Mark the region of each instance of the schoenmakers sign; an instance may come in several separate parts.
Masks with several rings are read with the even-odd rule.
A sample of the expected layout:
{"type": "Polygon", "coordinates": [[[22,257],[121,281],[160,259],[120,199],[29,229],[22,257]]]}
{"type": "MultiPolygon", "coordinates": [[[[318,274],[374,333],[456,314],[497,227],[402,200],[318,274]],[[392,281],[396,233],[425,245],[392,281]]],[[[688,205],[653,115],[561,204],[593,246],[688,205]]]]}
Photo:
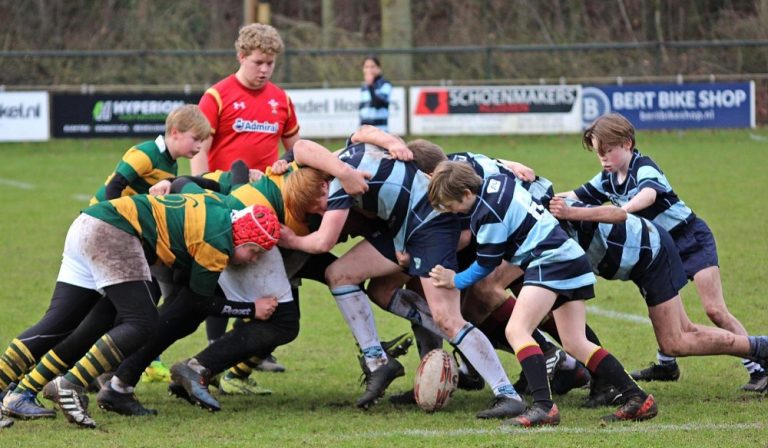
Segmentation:
{"type": "Polygon", "coordinates": [[[528,86],[481,86],[415,87],[410,88],[411,122],[411,133],[433,135],[481,134],[530,134],[578,132],[581,124],[581,85],[546,85],[528,86]]]}

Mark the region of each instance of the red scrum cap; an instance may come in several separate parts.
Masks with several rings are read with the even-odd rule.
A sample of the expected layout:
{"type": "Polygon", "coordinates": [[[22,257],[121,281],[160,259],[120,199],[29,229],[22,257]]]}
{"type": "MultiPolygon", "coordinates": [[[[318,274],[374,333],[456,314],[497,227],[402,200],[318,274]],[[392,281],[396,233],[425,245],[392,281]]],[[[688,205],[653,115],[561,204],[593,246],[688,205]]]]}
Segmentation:
{"type": "Polygon", "coordinates": [[[265,206],[256,205],[251,206],[239,211],[232,211],[232,218],[233,240],[235,248],[244,244],[256,244],[265,250],[270,250],[276,245],[280,235],[280,224],[274,212],[265,206]]]}

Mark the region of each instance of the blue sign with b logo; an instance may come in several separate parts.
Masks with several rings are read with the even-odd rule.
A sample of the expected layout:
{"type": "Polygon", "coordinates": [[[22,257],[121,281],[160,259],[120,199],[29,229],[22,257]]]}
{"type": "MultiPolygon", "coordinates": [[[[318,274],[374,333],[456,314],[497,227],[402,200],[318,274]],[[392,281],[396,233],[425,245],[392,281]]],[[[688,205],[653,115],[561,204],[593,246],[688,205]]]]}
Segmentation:
{"type": "Polygon", "coordinates": [[[659,84],[612,86],[584,86],[582,94],[583,118],[583,126],[588,127],[597,117],[610,112],[617,112],[629,119],[637,129],[733,128],[755,127],[755,98],[753,82],[733,83],[659,84]]]}

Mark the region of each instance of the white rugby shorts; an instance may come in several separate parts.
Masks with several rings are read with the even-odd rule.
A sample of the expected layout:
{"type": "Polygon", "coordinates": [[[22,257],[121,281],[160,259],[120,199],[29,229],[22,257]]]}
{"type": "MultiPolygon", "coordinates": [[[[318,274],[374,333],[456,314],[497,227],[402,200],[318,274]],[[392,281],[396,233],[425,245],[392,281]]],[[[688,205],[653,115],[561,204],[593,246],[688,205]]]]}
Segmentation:
{"type": "Polygon", "coordinates": [[[80,214],[70,227],[66,237],[62,262],[57,281],[66,283],[104,293],[103,287],[134,281],[151,281],[151,274],[139,239],[105,222],[86,214],[80,214]]]}

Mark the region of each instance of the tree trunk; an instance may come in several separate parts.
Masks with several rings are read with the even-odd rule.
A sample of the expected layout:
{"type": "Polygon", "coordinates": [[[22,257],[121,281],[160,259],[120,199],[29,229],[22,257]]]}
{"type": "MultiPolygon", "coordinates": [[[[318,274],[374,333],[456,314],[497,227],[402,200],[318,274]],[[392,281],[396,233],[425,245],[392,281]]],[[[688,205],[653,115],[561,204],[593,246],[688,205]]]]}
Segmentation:
{"type": "MultiPolygon", "coordinates": [[[[381,36],[383,48],[412,48],[413,44],[412,33],[411,0],[381,0],[380,4],[381,10],[381,36]]],[[[412,54],[398,54],[396,55],[386,55],[382,57],[383,70],[388,79],[412,79],[412,54]]]]}
{"type": "Polygon", "coordinates": [[[322,35],[322,48],[331,48],[333,45],[333,32],[335,24],[335,17],[333,0],[322,0],[321,5],[322,35]]]}

